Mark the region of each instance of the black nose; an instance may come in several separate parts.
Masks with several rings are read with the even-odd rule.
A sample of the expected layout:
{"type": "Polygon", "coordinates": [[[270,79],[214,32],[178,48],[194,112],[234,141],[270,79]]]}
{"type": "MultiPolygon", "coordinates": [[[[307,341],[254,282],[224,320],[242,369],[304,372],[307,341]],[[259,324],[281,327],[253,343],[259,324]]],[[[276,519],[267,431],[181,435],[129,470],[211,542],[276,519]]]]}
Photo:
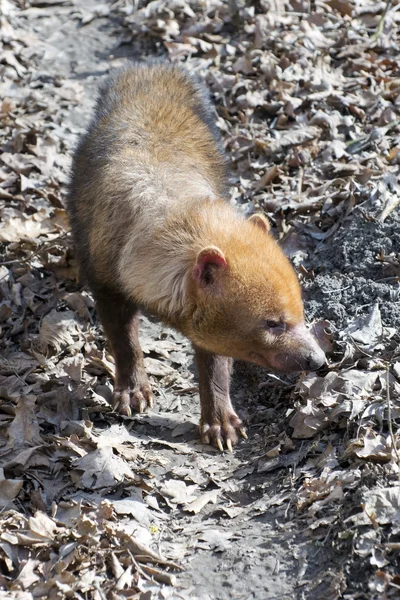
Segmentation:
{"type": "Polygon", "coordinates": [[[326,361],[326,357],[324,352],[320,349],[317,351],[311,352],[309,356],[307,358],[307,362],[310,370],[316,370],[323,366],[324,365],[326,361]]]}

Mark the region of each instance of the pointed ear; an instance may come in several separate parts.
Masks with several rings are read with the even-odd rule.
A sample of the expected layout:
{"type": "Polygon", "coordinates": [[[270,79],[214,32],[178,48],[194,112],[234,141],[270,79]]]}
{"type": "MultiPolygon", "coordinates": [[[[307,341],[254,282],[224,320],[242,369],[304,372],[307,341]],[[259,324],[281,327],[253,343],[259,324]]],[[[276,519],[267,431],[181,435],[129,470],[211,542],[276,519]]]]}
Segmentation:
{"type": "Polygon", "coordinates": [[[193,275],[196,281],[197,281],[205,286],[212,285],[218,275],[218,271],[227,268],[227,263],[223,253],[217,246],[209,246],[202,249],[197,256],[195,265],[193,271],[193,275]]]}
{"type": "Polygon", "coordinates": [[[259,227],[267,234],[270,230],[270,223],[267,217],[260,213],[255,213],[249,217],[249,221],[253,223],[259,227]]]}

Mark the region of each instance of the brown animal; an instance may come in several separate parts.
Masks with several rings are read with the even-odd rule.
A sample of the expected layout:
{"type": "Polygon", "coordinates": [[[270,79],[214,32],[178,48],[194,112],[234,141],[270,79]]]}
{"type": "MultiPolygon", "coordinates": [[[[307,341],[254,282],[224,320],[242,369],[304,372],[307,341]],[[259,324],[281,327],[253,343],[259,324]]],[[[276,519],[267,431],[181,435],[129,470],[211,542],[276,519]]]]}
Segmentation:
{"type": "Polygon", "coordinates": [[[152,404],[152,392],[144,369],[142,352],[138,340],[138,314],[142,307],[188,337],[193,344],[198,368],[201,408],[200,433],[204,442],[231,449],[240,434],[247,436],[229,398],[231,358],[249,361],[277,371],[286,372],[318,369],[325,361],[325,355],[305,325],[300,288],[292,266],[270,234],[268,221],[259,214],[246,219],[228,203],[225,164],[214,125],[212,111],[202,88],[183,69],[163,63],[133,65],[111,77],[101,91],[93,120],[75,153],[68,205],[75,247],[82,274],[89,284],[97,304],[97,310],[115,358],[116,372],[113,405],[119,413],[130,416],[132,411],[142,411],[152,404]]]}

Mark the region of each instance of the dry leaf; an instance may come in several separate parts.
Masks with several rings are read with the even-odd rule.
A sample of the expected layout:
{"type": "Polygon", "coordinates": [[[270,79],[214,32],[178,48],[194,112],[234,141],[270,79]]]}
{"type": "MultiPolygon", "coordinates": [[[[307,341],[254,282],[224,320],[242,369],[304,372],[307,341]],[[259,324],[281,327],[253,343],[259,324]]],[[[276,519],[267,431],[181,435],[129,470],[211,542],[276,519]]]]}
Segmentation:
{"type": "Polygon", "coordinates": [[[12,504],[13,500],[17,497],[23,485],[23,480],[19,480],[5,479],[3,469],[0,469],[0,508],[2,509],[12,504]]]}
{"type": "Polygon", "coordinates": [[[220,492],[219,490],[213,490],[203,494],[185,505],[184,510],[188,512],[192,512],[196,514],[200,513],[205,506],[210,502],[214,504],[216,503],[220,492]]]}
{"type": "Polygon", "coordinates": [[[83,473],[80,479],[83,486],[89,489],[97,489],[101,488],[112,487],[118,482],[124,481],[125,479],[134,480],[135,478],[134,474],[127,464],[120,458],[113,453],[112,447],[102,447],[73,462],[74,468],[83,473]]]}
{"type": "Polygon", "coordinates": [[[45,355],[51,348],[58,352],[67,347],[74,344],[75,340],[73,336],[77,336],[79,332],[78,326],[74,314],[70,311],[59,312],[52,310],[49,314],[45,316],[41,324],[38,340],[39,349],[45,355]]]}
{"type": "Polygon", "coordinates": [[[32,446],[43,443],[40,433],[40,429],[35,412],[36,408],[36,396],[32,395],[22,396],[18,400],[15,412],[15,416],[7,431],[8,439],[7,448],[20,449],[26,446],[32,446]]]}

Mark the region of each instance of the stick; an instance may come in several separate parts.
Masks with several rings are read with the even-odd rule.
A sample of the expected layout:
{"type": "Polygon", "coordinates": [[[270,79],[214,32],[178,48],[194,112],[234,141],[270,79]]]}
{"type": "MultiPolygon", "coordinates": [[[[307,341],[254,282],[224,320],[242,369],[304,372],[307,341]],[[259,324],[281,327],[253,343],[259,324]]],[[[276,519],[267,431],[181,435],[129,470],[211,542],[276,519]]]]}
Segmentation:
{"type": "Polygon", "coordinates": [[[392,0],[387,0],[386,5],[380,20],[376,31],[371,38],[371,42],[376,42],[382,34],[383,32],[385,18],[392,3],[392,0]]]}
{"type": "Polygon", "coordinates": [[[164,572],[161,571],[152,567],[149,567],[142,564],[140,569],[156,581],[161,583],[165,583],[172,586],[175,586],[177,581],[175,575],[164,572]]]}

